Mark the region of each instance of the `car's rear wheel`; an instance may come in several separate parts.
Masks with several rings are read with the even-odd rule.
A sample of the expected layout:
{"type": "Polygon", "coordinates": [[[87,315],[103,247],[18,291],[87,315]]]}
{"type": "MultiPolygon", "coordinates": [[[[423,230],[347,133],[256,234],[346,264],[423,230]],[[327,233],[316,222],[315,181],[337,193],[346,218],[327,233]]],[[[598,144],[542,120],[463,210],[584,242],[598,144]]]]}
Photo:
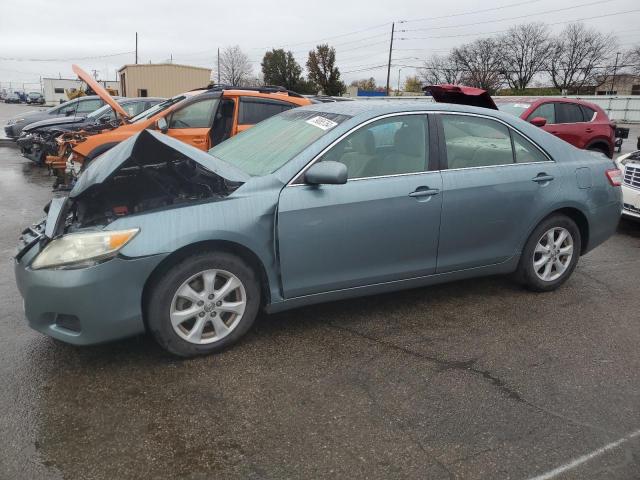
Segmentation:
{"type": "Polygon", "coordinates": [[[581,239],[580,232],[575,222],[567,216],[558,214],[547,218],[538,225],[529,238],[524,248],[518,269],[518,276],[529,289],[542,292],[555,290],[565,282],[571,275],[575,268],[581,252],[581,239]]]}
{"type": "Polygon", "coordinates": [[[227,253],[212,253],[208,252],[191,256],[172,266],[152,287],[145,310],[148,328],[160,345],[168,351],[179,356],[188,357],[207,354],[218,351],[234,343],[251,327],[259,309],[260,301],[260,288],[254,272],[242,259],[227,253]]]}

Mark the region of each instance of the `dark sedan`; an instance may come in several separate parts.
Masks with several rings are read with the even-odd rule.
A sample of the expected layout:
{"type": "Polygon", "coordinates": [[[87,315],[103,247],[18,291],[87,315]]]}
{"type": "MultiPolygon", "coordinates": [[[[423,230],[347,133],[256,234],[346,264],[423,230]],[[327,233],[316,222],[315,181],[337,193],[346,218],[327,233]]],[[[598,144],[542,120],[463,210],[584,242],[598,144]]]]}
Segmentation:
{"type": "MultiPolygon", "coordinates": [[[[104,106],[84,117],[80,116],[58,117],[31,123],[25,127],[17,141],[23,155],[37,163],[42,163],[47,154],[57,154],[56,137],[65,132],[84,130],[85,131],[98,131],[117,127],[120,120],[109,105],[104,106]]],[[[141,97],[139,98],[125,98],[116,100],[128,114],[132,117],[165,100],[153,97],[141,97]]]]}
{"type": "Polygon", "coordinates": [[[9,120],[5,127],[5,135],[9,138],[14,139],[18,138],[23,128],[34,122],[48,119],[64,117],[85,117],[105,104],[99,96],[84,96],[45,110],[38,110],[26,112],[9,120]]]}

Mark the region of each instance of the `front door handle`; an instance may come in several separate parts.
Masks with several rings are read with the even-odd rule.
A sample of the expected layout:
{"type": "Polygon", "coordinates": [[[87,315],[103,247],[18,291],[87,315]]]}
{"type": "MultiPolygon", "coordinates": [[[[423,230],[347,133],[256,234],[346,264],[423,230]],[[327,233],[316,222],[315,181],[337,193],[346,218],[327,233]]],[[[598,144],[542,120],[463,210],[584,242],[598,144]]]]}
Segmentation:
{"type": "Polygon", "coordinates": [[[542,183],[549,182],[555,179],[554,178],[554,177],[545,173],[540,173],[535,177],[531,180],[538,183],[542,183]]]}
{"type": "Polygon", "coordinates": [[[430,197],[438,194],[440,190],[436,189],[431,189],[427,187],[420,187],[413,192],[408,195],[411,197],[430,197]]]}

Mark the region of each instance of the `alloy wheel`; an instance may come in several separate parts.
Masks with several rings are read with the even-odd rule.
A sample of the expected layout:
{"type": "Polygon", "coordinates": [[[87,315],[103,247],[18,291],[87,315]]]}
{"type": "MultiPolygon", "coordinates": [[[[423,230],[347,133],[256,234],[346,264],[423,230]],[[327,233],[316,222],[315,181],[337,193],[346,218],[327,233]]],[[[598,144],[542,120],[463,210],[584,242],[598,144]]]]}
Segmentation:
{"type": "Polygon", "coordinates": [[[574,242],[571,233],[566,229],[562,227],[553,227],[543,234],[538,241],[534,250],[533,259],[533,268],[538,278],[546,282],[551,282],[560,278],[569,267],[574,254],[574,242]]]}
{"type": "Polygon", "coordinates": [[[192,276],[181,284],[174,295],[170,306],[170,320],[175,333],[187,342],[200,345],[216,342],[230,334],[240,322],[247,305],[247,297],[245,287],[237,276],[227,271],[210,269],[203,271],[192,276]]]}

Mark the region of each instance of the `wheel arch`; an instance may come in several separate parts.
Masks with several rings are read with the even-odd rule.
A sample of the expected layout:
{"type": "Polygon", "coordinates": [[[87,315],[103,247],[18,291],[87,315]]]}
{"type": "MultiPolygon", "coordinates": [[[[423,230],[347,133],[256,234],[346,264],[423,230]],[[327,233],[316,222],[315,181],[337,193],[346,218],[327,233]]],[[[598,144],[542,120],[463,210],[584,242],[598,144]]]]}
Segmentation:
{"type": "Polygon", "coordinates": [[[613,150],[616,148],[611,146],[606,139],[599,138],[591,141],[584,149],[591,150],[599,150],[606,154],[609,158],[613,158],[613,150]]]}
{"type": "Polygon", "coordinates": [[[237,256],[244,260],[256,273],[260,282],[261,298],[261,306],[269,304],[271,299],[271,295],[269,287],[269,279],[264,264],[255,252],[243,245],[232,241],[224,240],[206,240],[189,244],[182,247],[173,252],[165,258],[156,266],[147,279],[143,287],[142,296],[142,309],[144,322],[146,327],[146,318],[147,304],[150,293],[154,285],[169,268],[186,258],[192,255],[208,251],[224,252],[232,254],[237,256]]]}
{"type": "Polygon", "coordinates": [[[580,256],[587,252],[589,240],[590,228],[587,216],[578,208],[574,206],[564,206],[555,209],[538,221],[533,227],[529,233],[528,238],[538,225],[546,219],[554,215],[559,214],[565,215],[575,222],[579,230],[581,238],[581,247],[580,256]]]}

